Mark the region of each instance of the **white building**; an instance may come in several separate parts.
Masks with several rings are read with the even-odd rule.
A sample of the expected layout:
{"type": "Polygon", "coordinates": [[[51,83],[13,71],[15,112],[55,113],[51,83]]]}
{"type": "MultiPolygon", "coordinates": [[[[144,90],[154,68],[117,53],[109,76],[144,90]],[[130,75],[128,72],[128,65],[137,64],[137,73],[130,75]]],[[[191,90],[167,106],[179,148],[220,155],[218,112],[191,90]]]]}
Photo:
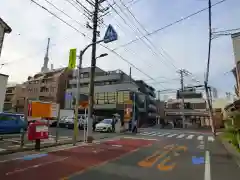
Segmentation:
{"type": "MultiPolygon", "coordinates": [[[[0,74],[0,111],[1,113],[3,111],[3,107],[5,98],[6,88],[8,79],[8,75],[0,74]]],[[[0,55],[1,57],[1,52],[3,44],[4,38],[5,33],[10,33],[12,31],[10,27],[0,18],[0,55]]]]}
{"type": "Polygon", "coordinates": [[[4,38],[5,33],[9,33],[13,30],[0,18],[0,55],[1,57],[1,52],[3,44],[4,38]]]}
{"type": "Polygon", "coordinates": [[[1,84],[0,89],[0,112],[4,111],[3,110],[4,100],[5,100],[6,88],[8,79],[8,75],[0,74],[0,86],[1,84]]]}

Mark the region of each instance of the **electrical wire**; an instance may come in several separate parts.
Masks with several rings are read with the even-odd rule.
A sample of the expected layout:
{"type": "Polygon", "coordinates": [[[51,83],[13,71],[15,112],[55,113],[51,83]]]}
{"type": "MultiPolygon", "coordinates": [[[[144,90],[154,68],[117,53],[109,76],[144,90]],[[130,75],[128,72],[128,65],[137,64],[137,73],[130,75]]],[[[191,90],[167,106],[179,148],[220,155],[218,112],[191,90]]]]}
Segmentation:
{"type": "Polygon", "coordinates": [[[74,19],[62,10],[55,6],[54,4],[47,0],[45,0],[45,1],[59,11],[72,20],[84,28],[86,28],[86,26],[85,26],[78,21],[74,19]]]}
{"type": "MultiPolygon", "coordinates": [[[[121,4],[126,8],[129,13],[139,25],[146,33],[149,33],[142,23],[140,23],[140,22],[136,17],[130,10],[123,2],[124,1],[120,0],[121,4]]],[[[159,56],[161,56],[167,61],[165,58],[165,56],[160,52],[158,50],[155,45],[151,42],[149,38],[145,37],[145,38],[147,41],[153,48],[150,47],[152,50],[155,49],[154,54],[160,58],[162,58],[159,56]],[[157,52],[159,53],[156,53],[157,52]]],[[[171,61],[168,61],[172,63],[170,63],[176,70],[178,69],[171,61]]],[[[161,49],[163,48],[161,47],[160,47],[161,49]]],[[[142,32],[141,34],[143,34],[142,32]]]]}
{"type": "Polygon", "coordinates": [[[41,5],[37,2],[34,0],[29,0],[34,3],[49,13],[59,20],[63,22],[65,24],[73,29],[85,37],[86,35],[70,24],[61,18],[59,17],[55,14],[49,10],[45,7],[41,5]]]}
{"type": "MultiPolygon", "coordinates": [[[[190,18],[191,17],[195,16],[209,9],[209,7],[205,7],[207,8],[204,8],[191,14],[180,19],[169,24],[162,27],[151,32],[146,34],[146,35],[143,36],[138,38],[138,37],[126,43],[121,45],[119,47],[112,49],[115,50],[116,50],[129,45],[139,40],[140,40],[145,37],[150,36],[159,32],[163,30],[179,23],[190,18]]],[[[220,1],[215,3],[210,6],[213,7],[222,3],[228,0],[222,0],[220,1]]]]}
{"type": "MultiPolygon", "coordinates": [[[[99,45],[105,48],[111,52],[116,55],[121,59],[126,62],[134,68],[143,74],[147,77],[148,77],[153,80],[155,79],[153,78],[139,68],[137,67],[132,63],[126,59],[118,53],[113,50],[102,44],[99,45]]],[[[67,21],[65,21],[61,18],[57,16],[57,15],[53,13],[45,7],[41,5],[34,0],[29,0],[31,1],[36,4],[36,5],[40,7],[58,19],[63,22],[67,25],[76,31],[81,34],[84,34],[81,32],[73,26],[67,23],[65,23],[67,21]]],[[[91,39],[91,38],[85,35],[83,36],[89,39],[91,39]]],[[[163,88],[165,87],[160,84],[163,88]]]]}

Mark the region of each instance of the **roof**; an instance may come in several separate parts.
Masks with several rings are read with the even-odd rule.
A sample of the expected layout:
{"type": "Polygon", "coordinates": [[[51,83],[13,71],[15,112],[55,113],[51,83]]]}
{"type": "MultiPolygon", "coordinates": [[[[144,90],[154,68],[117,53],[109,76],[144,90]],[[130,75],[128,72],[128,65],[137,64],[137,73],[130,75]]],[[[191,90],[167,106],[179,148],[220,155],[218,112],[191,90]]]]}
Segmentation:
{"type": "Polygon", "coordinates": [[[240,32],[236,32],[238,33],[231,34],[232,39],[233,38],[240,37],[240,32]]]}
{"type": "Polygon", "coordinates": [[[12,30],[10,26],[7,26],[9,25],[0,18],[0,23],[4,28],[4,32],[7,33],[11,33],[12,30]]]}
{"type": "Polygon", "coordinates": [[[1,76],[9,77],[9,75],[3,74],[0,73],[0,77],[1,76]]]}

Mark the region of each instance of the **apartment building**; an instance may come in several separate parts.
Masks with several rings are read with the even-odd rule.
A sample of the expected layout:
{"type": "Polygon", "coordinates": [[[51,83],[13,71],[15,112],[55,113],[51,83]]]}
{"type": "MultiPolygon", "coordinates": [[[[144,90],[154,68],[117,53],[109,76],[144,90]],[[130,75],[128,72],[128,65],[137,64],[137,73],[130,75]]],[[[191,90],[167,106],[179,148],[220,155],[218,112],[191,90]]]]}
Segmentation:
{"type": "Polygon", "coordinates": [[[4,108],[3,111],[6,112],[11,112],[24,113],[25,111],[25,105],[26,89],[24,85],[20,84],[8,84],[7,86],[5,98],[4,104],[4,108]]]}
{"type": "MultiPolygon", "coordinates": [[[[112,71],[105,71],[96,66],[95,81],[95,90],[94,103],[95,101],[94,109],[96,114],[109,116],[110,115],[116,113],[123,115],[124,105],[128,102],[133,100],[132,94],[135,94],[136,99],[137,110],[140,112],[148,112],[148,109],[146,107],[145,102],[147,102],[147,97],[150,93],[146,94],[145,91],[140,91],[142,90],[137,81],[135,81],[129,76],[120,70],[112,71]]],[[[72,79],[69,82],[69,86],[66,92],[65,99],[65,108],[74,108],[74,99],[76,95],[77,91],[77,72],[76,69],[73,73],[72,79]]],[[[89,77],[90,73],[90,67],[80,69],[80,93],[82,98],[83,95],[88,96],[89,77]]]]}
{"type": "Polygon", "coordinates": [[[26,98],[29,100],[33,100],[48,101],[55,102],[60,104],[60,108],[64,108],[64,103],[65,92],[68,85],[69,77],[71,77],[72,71],[67,69],[68,68],[61,68],[57,69],[53,69],[46,72],[42,72],[38,73],[31,77],[28,77],[28,80],[24,83],[26,90],[26,98]]]}

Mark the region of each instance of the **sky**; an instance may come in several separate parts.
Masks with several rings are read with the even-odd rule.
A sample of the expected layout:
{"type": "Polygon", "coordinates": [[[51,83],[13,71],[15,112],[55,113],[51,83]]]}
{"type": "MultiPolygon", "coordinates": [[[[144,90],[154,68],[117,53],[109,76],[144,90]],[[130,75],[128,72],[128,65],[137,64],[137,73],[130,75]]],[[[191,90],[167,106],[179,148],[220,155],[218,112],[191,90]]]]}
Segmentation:
{"type": "MultiPolygon", "coordinates": [[[[181,68],[185,69],[190,73],[184,79],[186,85],[196,85],[203,82],[206,69],[208,42],[208,12],[205,11],[167,28],[121,48],[117,48],[138,37],[147,34],[208,6],[208,0],[107,0],[99,7],[104,8],[109,7],[109,13],[103,17],[104,23],[99,26],[100,35],[99,39],[103,38],[105,32],[108,24],[112,24],[118,34],[118,40],[104,45],[110,49],[114,49],[123,59],[101,46],[97,45],[97,55],[104,53],[108,53],[107,57],[97,59],[97,66],[105,70],[113,70],[120,69],[128,74],[131,66],[133,78],[144,80],[158,90],[169,89],[175,89],[180,87],[179,73],[176,72],[181,68]],[[135,19],[130,15],[134,15],[135,19]]],[[[4,73],[9,75],[9,82],[16,82],[20,83],[26,81],[27,77],[33,75],[41,70],[46,49],[47,38],[51,38],[49,54],[50,64],[54,64],[54,68],[65,67],[68,63],[69,49],[75,48],[79,51],[91,42],[92,31],[84,26],[88,20],[85,16],[82,8],[75,4],[76,0],[34,0],[38,3],[46,8],[72,26],[70,27],[46,11],[29,0],[1,0],[0,5],[1,18],[12,28],[11,34],[6,34],[0,60],[0,64],[5,63],[0,69],[0,73],[4,73]],[[51,2],[55,7],[50,4],[51,2]]],[[[231,36],[223,36],[213,40],[211,58],[209,84],[218,89],[218,93],[222,96],[227,92],[234,92],[235,79],[230,71],[234,65],[234,60],[231,36]]],[[[228,30],[229,29],[240,28],[240,0],[228,0],[217,5],[212,8],[212,27],[214,31],[228,30]]],[[[91,59],[91,48],[84,54],[83,63],[84,67],[89,66],[91,59]]],[[[93,8],[83,0],[79,0],[90,10],[93,8]]],[[[212,0],[213,4],[221,0],[212,0]]]]}

